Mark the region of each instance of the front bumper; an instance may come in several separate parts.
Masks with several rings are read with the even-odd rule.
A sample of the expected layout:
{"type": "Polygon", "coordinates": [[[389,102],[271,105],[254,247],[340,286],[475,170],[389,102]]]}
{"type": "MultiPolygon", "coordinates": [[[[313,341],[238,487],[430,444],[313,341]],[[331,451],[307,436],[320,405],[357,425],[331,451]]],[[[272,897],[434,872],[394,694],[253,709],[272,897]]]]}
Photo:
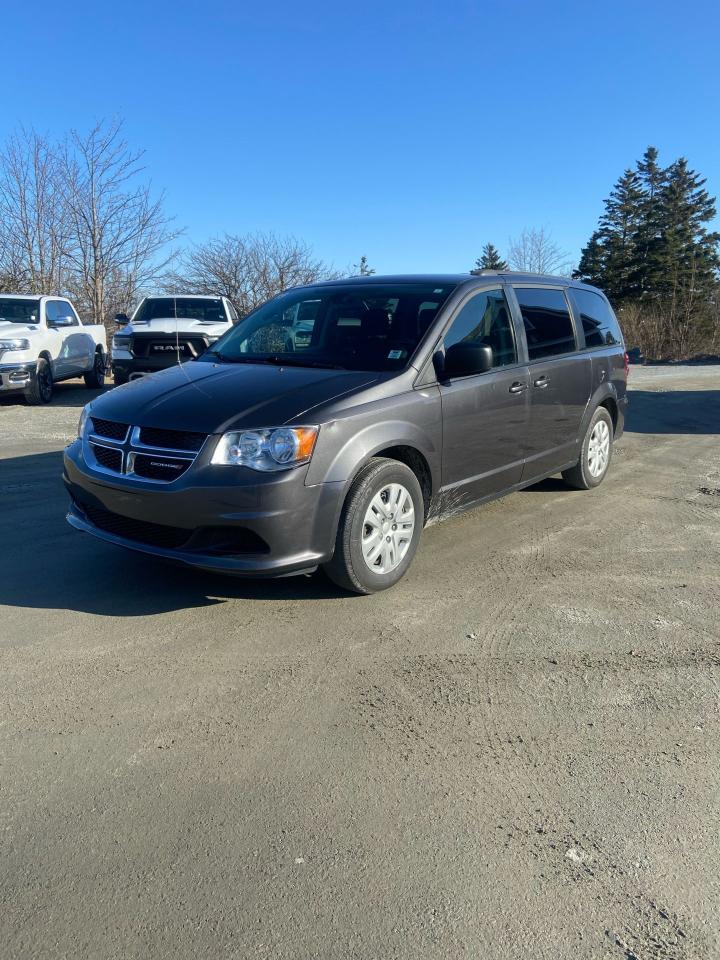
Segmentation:
{"type": "Polygon", "coordinates": [[[25,389],[31,382],[36,370],[36,361],[29,362],[0,363],[0,392],[25,389]]]}
{"type": "Polygon", "coordinates": [[[203,569],[253,576],[281,576],[310,570],[332,558],[337,523],[345,491],[343,482],[305,486],[306,467],[266,475],[243,467],[218,467],[199,460],[177,480],[163,485],[122,476],[112,477],[89,468],[83,457],[81,441],[75,441],[65,450],[63,479],[72,499],[67,519],[73,527],[120,546],[203,569]],[[180,545],[166,545],[163,530],[174,531],[173,538],[185,541],[180,545]],[[142,542],[145,537],[145,530],[150,531],[155,542],[142,542]],[[230,543],[223,543],[219,531],[227,532],[230,543]]]}

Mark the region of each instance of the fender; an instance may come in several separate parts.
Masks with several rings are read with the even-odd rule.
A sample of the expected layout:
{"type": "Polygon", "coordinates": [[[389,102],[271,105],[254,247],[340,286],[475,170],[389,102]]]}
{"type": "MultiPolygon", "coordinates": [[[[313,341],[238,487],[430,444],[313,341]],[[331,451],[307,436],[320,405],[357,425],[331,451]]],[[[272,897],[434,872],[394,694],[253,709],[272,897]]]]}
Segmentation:
{"type": "Polygon", "coordinates": [[[599,385],[591,396],[586,406],[580,426],[578,441],[579,443],[583,439],[588,428],[591,419],[596,409],[607,399],[612,399],[619,410],[620,406],[616,388],[612,381],[605,381],[599,385]]]}
{"type": "Polygon", "coordinates": [[[306,484],[329,483],[346,483],[352,480],[365,463],[382,450],[397,446],[410,447],[423,456],[429,467],[433,489],[439,488],[442,444],[442,425],[439,395],[431,389],[411,391],[401,398],[396,398],[386,416],[379,415],[378,404],[370,404],[356,416],[328,422],[322,425],[318,442],[306,479],[306,484]]]}

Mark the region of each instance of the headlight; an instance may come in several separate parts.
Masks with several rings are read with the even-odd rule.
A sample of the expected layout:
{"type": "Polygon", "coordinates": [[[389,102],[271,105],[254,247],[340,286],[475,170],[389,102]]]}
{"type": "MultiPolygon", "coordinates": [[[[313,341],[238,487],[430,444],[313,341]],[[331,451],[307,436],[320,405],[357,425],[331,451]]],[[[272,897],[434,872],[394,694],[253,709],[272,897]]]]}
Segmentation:
{"type": "Polygon", "coordinates": [[[129,350],[132,342],[132,336],[124,335],[126,336],[118,335],[114,335],[112,339],[112,348],[120,350],[129,350]]]}
{"type": "Polygon", "coordinates": [[[14,339],[0,339],[0,351],[19,351],[28,350],[30,346],[29,340],[24,338],[18,338],[14,339]]]}
{"type": "Polygon", "coordinates": [[[82,439],[90,412],[91,404],[86,404],[83,408],[80,415],[77,431],[78,438],[82,439]]]}
{"type": "Polygon", "coordinates": [[[220,438],[212,458],[212,463],[218,465],[240,465],[263,471],[275,471],[295,467],[308,462],[311,458],[318,433],[319,427],[279,427],[240,432],[228,432],[220,438]]]}

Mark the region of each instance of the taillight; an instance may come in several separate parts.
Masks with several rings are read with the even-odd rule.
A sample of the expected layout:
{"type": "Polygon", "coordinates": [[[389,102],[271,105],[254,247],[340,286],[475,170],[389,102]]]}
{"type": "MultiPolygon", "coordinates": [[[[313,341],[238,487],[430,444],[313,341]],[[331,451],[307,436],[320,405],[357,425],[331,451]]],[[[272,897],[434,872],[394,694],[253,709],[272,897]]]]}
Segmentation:
{"type": "Polygon", "coordinates": [[[624,366],[626,377],[629,375],[629,356],[627,352],[625,352],[624,355],[624,366]]]}

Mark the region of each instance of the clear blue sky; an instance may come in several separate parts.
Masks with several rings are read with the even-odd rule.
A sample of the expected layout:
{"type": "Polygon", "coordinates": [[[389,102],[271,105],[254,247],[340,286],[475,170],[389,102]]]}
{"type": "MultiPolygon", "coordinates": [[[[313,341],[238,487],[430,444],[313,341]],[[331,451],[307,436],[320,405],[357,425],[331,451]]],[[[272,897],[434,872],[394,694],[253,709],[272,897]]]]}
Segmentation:
{"type": "Polygon", "coordinates": [[[712,194],[720,193],[720,5],[716,2],[547,2],[482,3],[465,0],[344,3],[151,0],[116,4],[7,0],[2,9],[2,79],[0,85],[0,142],[20,122],[58,136],[71,127],[86,129],[96,118],[123,116],[130,143],[145,148],[148,172],[191,242],[220,233],[272,230],[306,239],[321,257],[342,268],[366,254],[378,272],[469,269],[485,241],[504,248],[524,226],[546,226],[575,259],[592,230],[614,179],[653,143],[666,163],[682,154],[708,179],[712,194]]]}

